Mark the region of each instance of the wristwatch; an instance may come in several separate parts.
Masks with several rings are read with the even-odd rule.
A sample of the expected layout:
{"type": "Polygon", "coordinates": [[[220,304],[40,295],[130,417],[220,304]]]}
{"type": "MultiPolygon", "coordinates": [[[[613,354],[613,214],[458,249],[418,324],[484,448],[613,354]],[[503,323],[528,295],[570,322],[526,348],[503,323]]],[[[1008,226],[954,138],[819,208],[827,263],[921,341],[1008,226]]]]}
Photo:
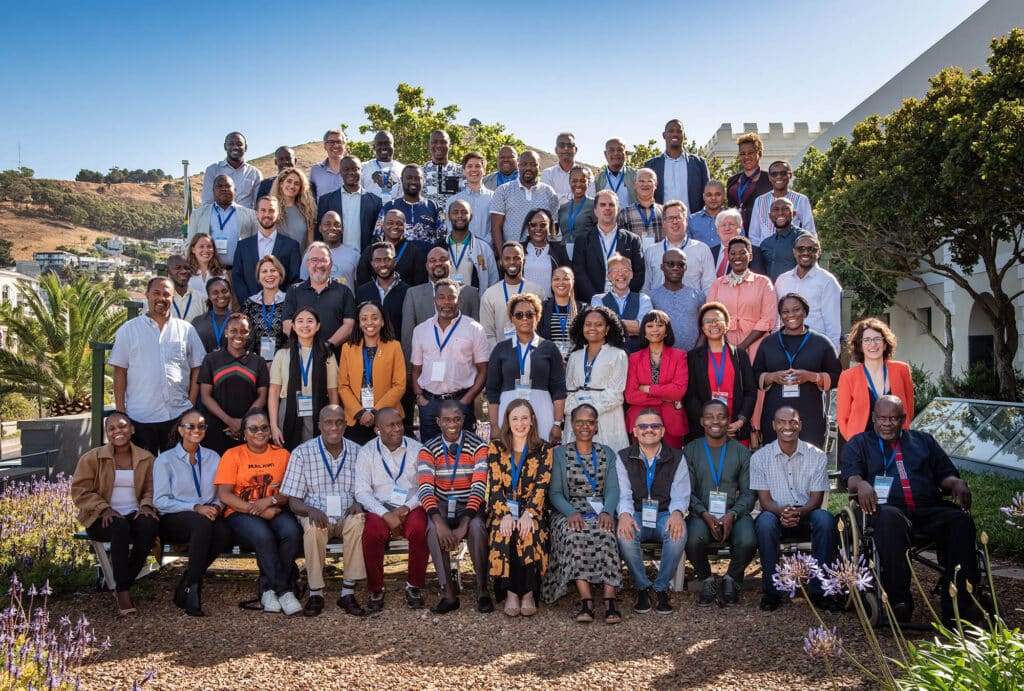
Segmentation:
{"type": "Polygon", "coordinates": [[[558,421],[553,422],[553,425],[559,427],[557,428],[563,429],[564,427],[564,422],[560,420],[558,421]]]}
{"type": "Polygon", "coordinates": [[[276,506],[278,503],[277,498],[276,500],[276,495],[271,495],[271,501],[272,505],[276,506]]]}

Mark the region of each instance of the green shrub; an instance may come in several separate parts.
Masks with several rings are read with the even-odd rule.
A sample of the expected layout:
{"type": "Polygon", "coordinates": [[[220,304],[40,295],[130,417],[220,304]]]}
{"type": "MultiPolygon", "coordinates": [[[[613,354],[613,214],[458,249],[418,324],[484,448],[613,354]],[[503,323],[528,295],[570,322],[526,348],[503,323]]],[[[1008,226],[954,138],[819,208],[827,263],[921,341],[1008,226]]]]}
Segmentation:
{"type": "Polygon", "coordinates": [[[983,531],[988,533],[989,539],[988,547],[992,555],[1024,563],[1024,531],[1006,523],[1006,517],[1000,509],[1011,504],[1016,492],[1024,491],[1024,481],[1009,478],[991,473],[978,473],[961,470],[961,474],[971,489],[972,497],[972,512],[979,534],[983,531]]]}
{"type": "Polygon", "coordinates": [[[933,399],[939,395],[939,386],[933,381],[931,372],[916,364],[911,364],[912,377],[915,408],[913,412],[914,416],[920,413],[933,399]]]}
{"type": "Polygon", "coordinates": [[[4,420],[14,420],[33,419],[38,416],[38,409],[34,402],[30,401],[21,394],[16,392],[4,395],[0,401],[0,417],[4,420]]]}

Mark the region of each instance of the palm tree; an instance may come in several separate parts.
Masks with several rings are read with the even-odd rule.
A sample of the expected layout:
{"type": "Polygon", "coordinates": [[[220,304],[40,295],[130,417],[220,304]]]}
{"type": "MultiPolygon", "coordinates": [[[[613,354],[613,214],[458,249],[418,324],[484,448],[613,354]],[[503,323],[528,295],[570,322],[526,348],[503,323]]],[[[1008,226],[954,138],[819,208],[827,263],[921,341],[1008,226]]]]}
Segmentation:
{"type": "Polygon", "coordinates": [[[16,339],[17,350],[0,350],[0,379],[7,389],[31,397],[40,396],[48,401],[49,415],[54,416],[84,412],[90,409],[92,376],[90,341],[111,342],[119,326],[125,321],[126,311],[117,305],[129,297],[125,292],[111,290],[107,285],[92,285],[83,277],[62,286],[56,274],[48,273],[39,278],[43,298],[25,281],[17,286],[20,297],[17,308],[7,304],[0,306],[0,325],[7,328],[8,337],[16,339]]]}

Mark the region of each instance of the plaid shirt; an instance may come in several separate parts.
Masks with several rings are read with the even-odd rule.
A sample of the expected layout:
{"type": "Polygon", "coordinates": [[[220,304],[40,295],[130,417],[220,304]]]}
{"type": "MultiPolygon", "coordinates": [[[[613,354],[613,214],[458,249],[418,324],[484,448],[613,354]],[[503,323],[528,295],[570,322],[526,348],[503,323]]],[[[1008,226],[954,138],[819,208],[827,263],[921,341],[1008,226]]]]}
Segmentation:
{"type": "Polygon", "coordinates": [[[321,452],[321,438],[318,436],[298,446],[292,453],[282,482],[281,493],[287,496],[299,498],[308,506],[327,512],[326,495],[337,494],[341,495],[342,513],[346,512],[354,501],[354,494],[357,460],[361,447],[348,439],[344,439],[344,447],[340,455],[334,458],[324,447],[324,454],[331,467],[331,473],[337,472],[342,463],[339,475],[333,483],[330,478],[321,452]]]}
{"type": "MultiPolygon", "coordinates": [[[[645,226],[638,204],[634,204],[620,209],[616,221],[619,228],[631,231],[642,239],[653,238],[651,242],[659,242],[664,238],[663,227],[663,206],[656,203],[653,206],[653,219],[650,219],[651,209],[644,209],[644,216],[649,218],[649,225],[645,226]]],[[[648,246],[649,242],[643,246],[648,246]]]]}
{"type": "Polygon", "coordinates": [[[797,448],[792,456],[787,456],[781,449],[777,440],[754,453],[750,462],[750,489],[755,491],[760,490],[768,490],[773,500],[778,504],[801,506],[807,503],[812,492],[826,492],[830,489],[827,468],[827,455],[815,446],[803,441],[798,442],[797,448]]]}

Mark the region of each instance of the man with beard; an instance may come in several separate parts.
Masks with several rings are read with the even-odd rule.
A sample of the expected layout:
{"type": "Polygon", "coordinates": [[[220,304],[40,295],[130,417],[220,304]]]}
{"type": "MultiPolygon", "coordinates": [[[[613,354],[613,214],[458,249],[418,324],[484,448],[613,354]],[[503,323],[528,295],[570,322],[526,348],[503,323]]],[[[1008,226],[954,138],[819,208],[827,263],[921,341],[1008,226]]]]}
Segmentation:
{"type": "Polygon", "coordinates": [[[217,177],[225,175],[231,178],[235,192],[235,199],[238,204],[250,210],[254,208],[256,190],[263,178],[262,173],[255,167],[245,162],[245,156],[247,149],[247,141],[240,132],[230,132],[224,140],[225,159],[210,165],[205,170],[201,195],[201,204],[209,204],[215,201],[214,183],[217,177]]]}
{"type": "Polygon", "coordinates": [[[391,133],[385,130],[381,130],[376,133],[373,140],[373,147],[375,159],[363,163],[361,172],[362,186],[366,191],[377,196],[384,203],[402,197],[401,174],[405,165],[394,159],[394,139],[391,133]]]}
{"type": "Polygon", "coordinates": [[[174,289],[172,296],[172,304],[173,316],[189,322],[206,311],[206,296],[190,287],[189,280],[192,275],[188,261],[182,255],[171,255],[167,261],[166,273],[173,283],[174,289]]]}
{"type": "Polygon", "coordinates": [[[538,180],[539,156],[534,151],[525,151],[519,156],[518,169],[518,179],[503,185],[496,190],[490,205],[491,231],[494,248],[500,248],[507,242],[521,242],[525,240],[524,222],[527,214],[535,208],[543,208],[548,210],[553,218],[558,218],[559,194],[550,186],[538,180]]]}
{"type": "MultiPolygon", "coordinates": [[[[428,250],[423,250],[418,243],[407,239],[407,219],[403,212],[395,207],[385,211],[381,225],[382,233],[380,240],[389,243],[394,247],[395,257],[395,270],[409,286],[419,285],[427,281],[428,277],[424,267],[424,253],[428,250]]],[[[356,273],[357,283],[361,285],[371,279],[373,272],[370,262],[372,249],[369,245],[360,256],[356,273]]]]}
{"type": "Polygon", "coordinates": [[[395,270],[395,255],[394,246],[388,242],[378,242],[369,248],[371,255],[371,267],[374,274],[373,279],[360,285],[356,291],[355,300],[357,306],[367,302],[372,302],[380,306],[385,317],[391,325],[395,339],[401,341],[402,317],[402,309],[409,286],[395,270]]]}
{"type": "MultiPolygon", "coordinates": [[[[340,283],[353,293],[358,283],[356,276],[358,263],[360,259],[359,252],[341,243],[344,231],[342,220],[338,212],[332,210],[325,213],[318,226],[319,234],[330,251],[332,260],[331,267],[331,279],[340,283]]],[[[309,276],[309,271],[306,264],[302,264],[299,270],[299,279],[306,280],[309,276]]]]}
{"type": "Polygon", "coordinates": [[[374,235],[378,237],[383,233],[382,225],[384,217],[390,210],[395,209],[402,212],[406,221],[405,236],[426,252],[444,235],[444,224],[441,209],[434,200],[422,198],[424,176],[423,169],[416,165],[406,165],[402,172],[402,180],[403,196],[385,204],[380,213],[374,235]]]}
{"type": "Polygon", "coordinates": [[[285,268],[286,274],[281,283],[281,287],[285,289],[299,278],[301,248],[296,241],[283,235],[276,230],[279,216],[279,201],[274,197],[266,196],[257,201],[257,218],[261,228],[257,234],[239,241],[231,274],[233,287],[238,304],[243,304],[249,297],[262,291],[256,273],[256,266],[261,259],[269,254],[277,258],[285,268]]]}
{"type": "Polygon", "coordinates": [[[465,187],[460,192],[449,199],[446,214],[451,221],[451,208],[455,201],[462,200],[470,206],[469,229],[473,236],[488,244],[488,248],[493,256],[493,248],[489,246],[492,241],[489,212],[493,191],[484,186],[482,182],[486,168],[486,162],[482,152],[472,151],[463,156],[462,163],[465,179],[465,187]]]}
{"type": "Polygon", "coordinates": [[[509,299],[518,294],[531,293],[540,297],[546,294],[543,287],[523,279],[522,272],[525,257],[522,245],[517,242],[506,242],[501,250],[501,266],[505,277],[486,290],[481,298],[480,321],[491,349],[499,342],[512,337],[515,333],[514,327],[509,320],[507,307],[509,299]]]}
{"type": "Polygon", "coordinates": [[[498,156],[498,170],[493,173],[486,175],[483,179],[483,185],[492,191],[504,184],[518,179],[517,160],[517,153],[514,147],[510,146],[504,146],[499,149],[498,156]]]}
{"type": "MultiPolygon", "coordinates": [[[[438,281],[450,278],[453,267],[448,249],[436,247],[428,252],[425,267],[430,281],[408,288],[403,306],[402,333],[402,349],[408,358],[411,353],[411,341],[413,328],[435,315],[434,286],[438,281]]],[[[459,312],[475,320],[479,320],[480,310],[480,294],[477,288],[463,284],[460,288],[458,306],[459,312]]]]}
{"type": "Polygon", "coordinates": [[[769,214],[775,230],[773,234],[762,240],[760,248],[767,275],[774,283],[780,275],[795,268],[797,261],[793,251],[797,239],[805,235],[810,235],[806,231],[793,225],[792,221],[794,209],[793,203],[786,196],[772,200],[769,214]]]}
{"type": "Polygon", "coordinates": [[[317,203],[317,217],[320,221],[328,211],[335,211],[342,220],[343,234],[340,240],[345,245],[360,252],[371,244],[375,226],[382,207],[379,197],[364,190],[360,185],[360,160],[353,156],[345,156],[339,161],[342,186],[321,196],[317,203]]]}
{"type": "MultiPolygon", "coordinates": [[[[437,245],[448,249],[453,268],[451,277],[459,284],[485,290],[496,282],[499,277],[494,260],[494,253],[488,242],[470,231],[475,217],[470,200],[457,196],[449,203],[448,218],[451,228],[449,235],[437,245]]],[[[465,194],[471,190],[468,184],[466,189],[460,195],[465,194]]],[[[475,180],[479,185],[479,177],[475,180]]],[[[475,175],[475,171],[469,174],[475,175]]]]}
{"type": "Polygon", "coordinates": [[[306,249],[305,262],[309,278],[288,288],[283,306],[283,331],[290,336],[292,327],[292,317],[299,307],[309,306],[313,308],[320,319],[320,327],[317,337],[327,341],[336,356],[342,343],[351,333],[356,316],[353,292],[331,278],[332,254],[327,245],[321,242],[314,242],[306,249]]]}
{"type": "Polygon", "coordinates": [[[629,285],[630,291],[639,292],[644,287],[645,269],[641,241],[637,235],[617,226],[618,196],[610,190],[606,189],[597,193],[595,200],[595,214],[598,220],[598,226],[587,233],[576,237],[573,258],[573,267],[576,277],[575,290],[577,299],[589,303],[594,295],[612,290],[606,273],[607,261],[613,254],[618,253],[630,260],[633,275],[629,285]]]}
{"type": "Polygon", "coordinates": [[[704,292],[683,283],[683,277],[687,269],[687,256],[678,248],[670,247],[663,255],[659,271],[663,276],[663,283],[649,292],[650,299],[654,308],[664,311],[669,316],[675,339],[675,347],[688,352],[695,346],[700,335],[697,319],[700,308],[704,305],[706,296],[704,292]]]}
{"type": "Polygon", "coordinates": [[[428,145],[431,156],[431,161],[426,163],[422,168],[424,179],[424,194],[425,198],[435,203],[440,210],[446,208],[448,200],[462,189],[464,182],[462,166],[449,160],[451,141],[448,133],[439,129],[431,133],[428,145]]]}
{"type": "Polygon", "coordinates": [[[716,217],[723,209],[726,199],[725,184],[718,180],[711,180],[705,185],[702,197],[704,204],[703,208],[695,213],[690,214],[688,224],[688,233],[691,239],[698,240],[704,243],[710,248],[718,247],[720,242],[717,232],[716,217]]]}
{"type": "Polygon", "coordinates": [[[683,280],[685,284],[706,294],[715,278],[715,265],[711,250],[702,242],[688,237],[687,230],[687,211],[682,201],[672,200],[665,204],[662,211],[664,227],[664,238],[648,247],[644,251],[646,275],[644,290],[649,292],[661,284],[663,279],[661,269],[663,255],[670,249],[675,248],[684,252],[688,266],[683,280]]]}

